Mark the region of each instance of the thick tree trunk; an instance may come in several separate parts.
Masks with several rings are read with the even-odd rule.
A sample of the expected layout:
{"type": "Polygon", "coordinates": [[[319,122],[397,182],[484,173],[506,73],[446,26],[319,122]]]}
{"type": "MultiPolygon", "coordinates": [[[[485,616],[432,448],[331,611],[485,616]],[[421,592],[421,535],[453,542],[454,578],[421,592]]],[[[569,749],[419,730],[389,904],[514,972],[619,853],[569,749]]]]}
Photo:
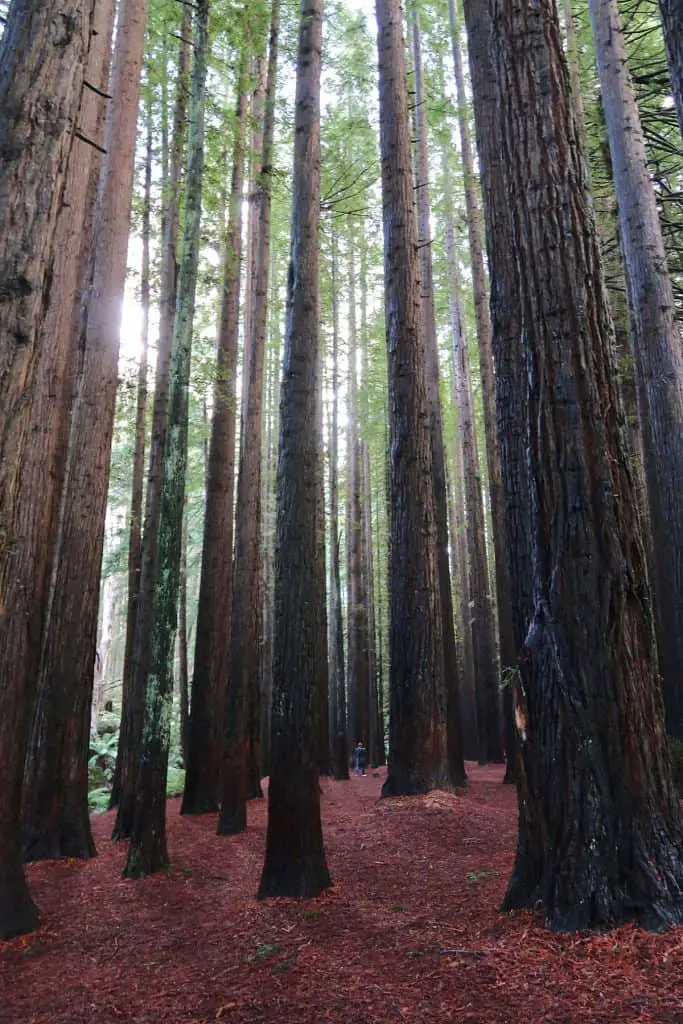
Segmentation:
{"type": "Polygon", "coordinates": [[[338,494],[338,473],[339,337],[338,254],[335,226],[331,223],[331,294],[332,316],[332,414],[330,432],[330,523],[331,546],[330,615],[330,697],[332,705],[331,720],[332,773],[335,780],[349,779],[349,760],[346,719],[346,687],[344,657],[343,612],[341,595],[339,505],[338,494]]]}
{"type": "Polygon", "coordinates": [[[430,208],[428,136],[418,10],[413,6],[412,23],[417,139],[417,168],[416,181],[421,297],[425,339],[426,379],[429,410],[433,484],[436,517],[438,570],[442,623],[444,670],[447,705],[448,750],[451,781],[455,786],[464,785],[466,780],[462,748],[463,740],[460,713],[460,682],[458,678],[453,607],[448,548],[448,516],[445,461],[440,391],[440,377],[436,331],[436,322],[430,230],[430,208]]]}
{"type": "MultiPolygon", "coordinates": [[[[319,621],[316,629],[317,635],[327,638],[328,618],[326,575],[325,497],[324,434],[323,399],[325,354],[321,337],[316,380],[316,429],[318,434],[317,449],[319,453],[318,474],[316,482],[316,557],[315,562],[316,576],[314,604],[319,621]]],[[[326,644],[317,649],[316,654],[318,659],[316,692],[317,704],[315,719],[315,731],[319,775],[330,775],[330,742],[328,713],[329,691],[329,669],[326,644]]]]}
{"type": "Polygon", "coordinates": [[[258,245],[254,270],[249,372],[240,459],[236,513],[237,524],[234,572],[234,595],[232,605],[223,755],[220,786],[222,801],[217,833],[228,836],[246,828],[246,800],[261,795],[258,745],[260,737],[259,703],[261,676],[261,641],[263,628],[261,596],[261,510],[264,360],[267,324],[271,229],[271,180],[274,140],[275,107],[280,15],[279,0],[273,0],[266,95],[266,116],[263,134],[262,165],[258,181],[259,199],[258,245]]]}
{"type": "Polygon", "coordinates": [[[45,619],[39,681],[39,694],[32,739],[38,776],[26,785],[40,802],[41,813],[27,809],[24,818],[26,848],[29,856],[54,856],[57,851],[86,858],[94,852],[88,812],[87,787],[88,734],[96,649],[101,568],[118,375],[118,348],[133,182],[137,111],[145,29],[146,7],[126,2],[119,12],[109,113],[104,140],[105,157],[97,197],[80,328],[83,368],[72,413],[59,533],[45,619]]]}
{"type": "MultiPolygon", "coordinates": [[[[0,634],[11,645],[14,659],[26,667],[26,685],[35,693],[54,552],[59,530],[60,506],[67,454],[70,410],[78,366],[78,315],[100,165],[95,149],[78,143],[70,155],[64,202],[57,224],[52,289],[43,335],[51,341],[38,362],[36,395],[31,416],[31,442],[19,485],[20,529],[15,536],[15,564],[6,600],[13,611],[13,626],[0,634]]],[[[47,753],[51,743],[59,744],[61,735],[54,721],[44,721],[47,697],[41,687],[29,737],[22,795],[22,851],[25,860],[60,855],[59,821],[62,795],[55,799],[55,789],[62,781],[54,776],[55,762],[60,760],[59,750],[47,753]]],[[[86,75],[89,80],[107,89],[113,17],[113,4],[100,5],[92,25],[97,40],[90,48],[86,75]]],[[[82,132],[93,140],[101,140],[107,105],[89,90],[83,94],[79,122],[82,132]]]]}
{"type": "Polygon", "coordinates": [[[188,399],[195,298],[199,255],[204,159],[204,115],[209,34],[209,0],[198,0],[193,31],[193,63],[189,115],[188,160],[183,244],[178,286],[177,313],[174,325],[170,375],[171,386],[167,444],[165,457],[159,521],[157,577],[154,590],[154,620],[145,693],[145,705],[141,755],[132,832],[124,874],[130,878],[138,878],[168,867],[165,820],[166,792],[173,682],[173,657],[177,618],[187,457],[188,399]]]}
{"type": "MultiPolygon", "coordinates": [[[[475,315],[480,365],[495,564],[495,578],[501,665],[504,671],[516,662],[512,625],[509,578],[505,569],[508,562],[505,513],[505,499],[502,484],[500,454],[496,432],[496,415],[491,328],[488,311],[481,217],[476,192],[472,148],[466,109],[466,101],[454,4],[456,0],[449,0],[449,10],[454,68],[458,99],[458,112],[461,140],[461,153],[465,183],[465,198],[471,259],[475,315]]],[[[481,740],[489,761],[500,762],[504,757],[500,694],[496,680],[486,679],[485,718],[480,712],[478,726],[481,740]]],[[[508,751],[508,772],[513,772],[512,751],[508,751]]]]}
{"type": "Polygon", "coordinates": [[[423,325],[421,314],[416,222],[414,213],[405,51],[399,0],[377,0],[380,120],[384,226],[385,303],[389,373],[391,560],[390,711],[390,743],[388,773],[383,789],[383,795],[413,794],[450,786],[441,612],[439,593],[436,526],[423,325]]]}
{"type": "Polygon", "coordinates": [[[318,649],[327,639],[319,634],[320,619],[311,600],[316,584],[316,542],[317,486],[320,458],[315,408],[319,352],[318,265],[318,234],[320,203],[320,85],[322,38],[322,0],[302,0],[296,85],[291,252],[288,280],[287,326],[280,406],[280,441],[277,492],[277,539],[275,563],[275,626],[270,776],[266,854],[258,896],[314,897],[330,885],[322,838],[315,724],[318,706],[318,649]]]}
{"type": "Polygon", "coordinates": [[[234,473],[235,449],[237,349],[238,345],[242,210],[247,112],[246,72],[249,62],[248,47],[244,44],[237,89],[238,93],[228,223],[225,243],[222,303],[217,351],[217,372],[207,469],[207,491],[192,692],[192,707],[189,731],[189,750],[182,813],[204,813],[217,810],[221,757],[225,739],[223,726],[230,637],[229,629],[233,592],[234,473]]]}
{"type": "MultiPolygon", "coordinates": [[[[58,337],[44,333],[53,294],[57,234],[64,217],[62,202],[72,153],[79,159],[73,128],[77,124],[83,79],[91,43],[92,4],[73,0],[55,10],[52,5],[16,2],[11,4],[0,49],[0,209],[4,210],[0,230],[0,508],[0,701],[4,710],[0,720],[0,767],[3,783],[0,793],[0,940],[29,931],[38,925],[38,913],[30,897],[21,866],[19,821],[23,770],[36,682],[36,655],[40,642],[40,621],[33,609],[42,605],[48,571],[48,552],[31,544],[32,529],[23,519],[30,511],[21,505],[21,488],[34,395],[45,396],[39,366],[60,349],[58,337]],[[25,584],[35,574],[35,592],[30,585],[19,603],[12,598],[13,581],[25,584]]],[[[55,484],[46,473],[40,501],[48,505],[57,498],[55,484]]],[[[67,348],[56,358],[68,360],[68,337],[60,336],[67,348]]]]}
{"type": "Polygon", "coordinates": [[[648,170],[643,134],[628,66],[620,16],[615,0],[589,0],[616,195],[622,248],[627,278],[632,330],[631,337],[651,523],[657,636],[668,733],[683,742],[683,682],[680,675],[683,662],[683,507],[679,498],[683,489],[683,351],[652,182],[648,170]]]}
{"type": "Polygon", "coordinates": [[[485,210],[490,292],[492,347],[496,368],[495,381],[496,419],[504,498],[508,578],[510,590],[514,655],[512,664],[503,658],[503,689],[505,743],[507,758],[506,780],[512,775],[510,752],[516,749],[516,732],[512,707],[516,669],[533,611],[533,584],[531,568],[531,534],[527,470],[526,368],[520,340],[518,286],[515,264],[508,256],[515,243],[500,147],[501,127],[490,44],[491,22],[487,4],[465,0],[464,6],[466,19],[478,149],[485,210]]]}
{"type": "Polygon", "coordinates": [[[169,175],[167,180],[162,215],[163,228],[160,285],[160,317],[143,534],[141,549],[140,578],[133,641],[133,653],[129,688],[123,690],[121,724],[110,806],[118,808],[113,834],[114,840],[130,837],[133,822],[141,746],[145,688],[151,643],[154,591],[157,569],[158,535],[164,460],[168,425],[170,359],[176,303],[179,213],[188,88],[187,83],[190,49],[191,15],[189,7],[185,7],[180,35],[177,86],[174,112],[169,175]]]}
{"type": "Polygon", "coordinates": [[[683,8],[679,0],[659,0],[659,5],[662,21],[673,95],[675,102],[680,130],[683,138],[683,8]]]}
{"type": "Polygon", "coordinates": [[[504,907],[543,906],[550,927],[571,929],[612,923],[631,916],[643,921],[680,921],[683,917],[683,836],[680,811],[671,785],[643,545],[634,491],[623,436],[623,420],[612,356],[613,330],[606,302],[592,208],[576,128],[556,10],[549,0],[536,4],[493,0],[493,54],[503,135],[499,141],[513,223],[513,255],[519,281],[519,325],[527,362],[528,449],[535,608],[522,659],[517,711],[521,729],[520,832],[516,863],[504,907]]]}

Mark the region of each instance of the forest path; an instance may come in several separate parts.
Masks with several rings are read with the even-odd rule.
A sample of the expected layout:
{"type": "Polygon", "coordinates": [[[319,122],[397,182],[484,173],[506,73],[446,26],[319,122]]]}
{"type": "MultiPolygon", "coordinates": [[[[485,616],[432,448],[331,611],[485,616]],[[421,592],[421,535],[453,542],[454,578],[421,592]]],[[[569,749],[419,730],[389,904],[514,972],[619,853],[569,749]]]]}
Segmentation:
{"type": "Polygon", "coordinates": [[[93,818],[99,856],[91,862],[64,861],[28,866],[32,891],[41,910],[42,927],[37,933],[0,945],[0,1024],[263,1024],[319,1024],[381,1024],[395,1022],[503,1024],[652,1022],[671,1024],[683,1021],[683,929],[656,936],[626,926],[603,935],[551,935],[531,913],[501,915],[498,911],[513,859],[516,836],[515,789],[501,786],[502,769],[468,765],[470,786],[463,796],[436,792],[420,798],[379,800],[383,770],[344,782],[322,781],[324,833],[333,888],[315,901],[255,901],[265,845],[266,800],[250,802],[248,831],[238,837],[216,837],[216,815],[181,819],[178,800],[168,801],[171,873],[136,882],[122,880],[126,844],[111,843],[112,813],[93,818]]]}

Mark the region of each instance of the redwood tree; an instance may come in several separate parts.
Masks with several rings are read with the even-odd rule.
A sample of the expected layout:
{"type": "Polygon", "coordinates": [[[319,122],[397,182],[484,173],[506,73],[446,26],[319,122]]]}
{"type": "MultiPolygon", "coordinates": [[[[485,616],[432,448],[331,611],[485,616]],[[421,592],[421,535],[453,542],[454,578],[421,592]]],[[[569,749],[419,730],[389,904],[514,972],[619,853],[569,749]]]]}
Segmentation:
{"type": "Polygon", "coordinates": [[[136,878],[161,870],[168,865],[165,822],[167,770],[170,739],[170,716],[173,687],[173,657],[177,620],[187,457],[188,398],[196,288],[199,255],[204,159],[204,116],[209,35],[209,0],[198,0],[193,31],[193,63],[191,87],[184,233],[170,371],[171,386],[169,417],[159,520],[158,564],[154,592],[154,621],[146,682],[144,720],[140,766],[136,787],[135,810],[130,844],[124,873],[127,877],[136,878]]]}
{"type": "Polygon", "coordinates": [[[683,349],[654,190],[647,164],[643,132],[629,71],[619,9],[615,0],[589,0],[589,4],[617,202],[621,244],[628,287],[632,348],[652,536],[654,590],[659,657],[668,733],[683,742],[683,531],[683,507],[680,497],[683,486],[683,349]]]}
{"type": "Polygon", "coordinates": [[[631,917],[647,922],[683,920],[683,835],[680,810],[671,784],[641,526],[624,439],[622,409],[613,359],[613,329],[606,301],[593,213],[577,131],[556,10],[550,0],[531,5],[522,0],[493,0],[493,58],[502,130],[500,141],[513,229],[512,255],[518,276],[520,329],[527,364],[528,452],[535,611],[523,652],[517,713],[521,728],[520,831],[516,861],[505,902],[505,908],[543,906],[549,926],[563,930],[605,924],[631,917]]]}
{"type": "Polygon", "coordinates": [[[118,373],[119,338],[133,185],[137,115],[147,6],[127,0],[119,7],[111,86],[111,99],[104,139],[105,156],[102,166],[85,281],[79,335],[84,360],[70,421],[69,442],[57,547],[45,621],[39,675],[39,696],[34,724],[35,778],[30,782],[34,817],[24,814],[24,829],[37,854],[54,856],[56,848],[72,856],[89,857],[94,851],[88,811],[87,754],[97,635],[98,605],[118,373]]]}
{"type": "Polygon", "coordinates": [[[318,711],[319,645],[326,646],[326,636],[319,634],[321,621],[315,608],[317,484],[321,454],[316,426],[316,387],[319,350],[318,273],[318,235],[320,208],[320,87],[323,9],[322,0],[302,0],[297,69],[290,265],[288,275],[287,323],[280,405],[280,436],[277,487],[277,533],[275,563],[275,620],[273,690],[267,844],[259,896],[314,897],[331,884],[322,841],[316,724],[318,711]]]}
{"type": "Polygon", "coordinates": [[[236,120],[227,232],[225,242],[221,312],[217,348],[217,370],[207,472],[206,502],[190,719],[187,768],[181,813],[203,813],[217,810],[221,752],[224,739],[221,726],[228,666],[230,612],[232,605],[233,559],[233,525],[237,352],[239,325],[240,268],[242,225],[242,200],[247,119],[247,89],[246,72],[249,62],[249,49],[246,39],[243,44],[240,72],[238,76],[236,120]]]}
{"type": "Polygon", "coordinates": [[[261,173],[259,179],[259,216],[248,368],[247,409],[243,424],[236,511],[237,525],[234,571],[234,595],[231,615],[223,757],[220,786],[221,809],[218,827],[219,834],[232,834],[246,827],[246,799],[260,794],[258,743],[260,725],[258,713],[260,692],[262,615],[260,585],[261,563],[262,415],[270,255],[271,179],[274,144],[275,104],[280,17],[279,0],[274,0],[272,7],[261,173]]]}
{"type": "Polygon", "coordinates": [[[423,325],[420,300],[416,221],[414,211],[404,36],[399,0],[377,0],[380,126],[384,227],[385,310],[389,369],[391,555],[390,710],[390,746],[387,777],[383,789],[384,796],[417,793],[450,786],[446,726],[446,700],[436,544],[436,526],[423,325]]]}
{"type": "Polygon", "coordinates": [[[3,782],[0,792],[0,939],[32,930],[37,924],[37,911],[29,895],[20,860],[19,818],[23,769],[36,678],[26,678],[28,650],[17,651],[9,639],[9,616],[23,619],[28,629],[30,613],[7,603],[9,582],[18,550],[13,543],[20,514],[18,487],[23,465],[38,361],[48,338],[40,335],[50,298],[55,231],[60,210],[91,37],[92,5],[81,0],[69,0],[56,11],[53,6],[18,0],[11,4],[0,48],[0,207],[3,212],[0,235],[0,546],[0,760],[3,782]]]}

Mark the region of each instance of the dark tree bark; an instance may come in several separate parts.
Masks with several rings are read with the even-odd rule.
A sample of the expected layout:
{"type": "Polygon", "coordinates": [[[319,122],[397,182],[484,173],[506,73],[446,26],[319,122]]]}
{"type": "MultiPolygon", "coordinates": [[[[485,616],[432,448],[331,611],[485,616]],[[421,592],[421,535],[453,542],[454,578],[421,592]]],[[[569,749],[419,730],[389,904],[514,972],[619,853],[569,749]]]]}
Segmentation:
{"type": "Polygon", "coordinates": [[[222,729],[228,668],[233,581],[234,472],[235,450],[237,350],[239,329],[239,308],[242,220],[242,200],[247,119],[247,85],[245,75],[249,62],[249,51],[245,42],[237,88],[238,93],[227,233],[225,243],[222,303],[217,352],[217,373],[207,470],[207,491],[192,692],[192,707],[189,731],[189,750],[182,813],[204,813],[217,810],[221,755],[225,738],[222,729]]]}
{"type": "Polygon", "coordinates": [[[331,537],[330,624],[330,678],[332,773],[335,780],[349,779],[349,761],[346,720],[346,688],[344,655],[343,612],[341,596],[339,504],[338,497],[338,428],[339,382],[339,335],[338,261],[337,238],[333,221],[331,227],[331,294],[332,316],[332,413],[330,431],[330,533],[331,537]]]}
{"type": "MultiPolygon", "coordinates": [[[[21,540],[32,535],[23,519],[29,510],[22,506],[20,481],[23,474],[34,394],[41,394],[39,360],[51,357],[57,339],[42,333],[51,299],[56,239],[69,162],[75,145],[73,127],[77,123],[83,78],[91,46],[92,4],[73,0],[55,11],[51,5],[12,2],[0,47],[0,208],[3,212],[0,230],[0,491],[0,704],[0,767],[3,783],[0,793],[0,940],[32,930],[38,925],[38,912],[29,894],[21,864],[19,823],[23,769],[36,681],[36,652],[41,631],[27,590],[20,604],[12,600],[13,581],[26,582],[36,571],[36,605],[41,604],[48,568],[46,554],[21,540]]],[[[41,502],[55,495],[43,492],[41,502]]]]}
{"type": "Polygon", "coordinates": [[[444,672],[446,690],[449,769],[452,785],[463,786],[466,780],[462,748],[463,744],[455,638],[453,606],[448,549],[448,518],[445,461],[440,393],[440,378],[436,332],[436,322],[430,230],[430,209],[428,135],[418,10],[413,6],[412,23],[417,139],[417,168],[416,181],[421,297],[425,336],[425,351],[432,459],[433,486],[436,516],[438,573],[442,621],[444,672]]]}
{"type": "Polygon", "coordinates": [[[187,604],[188,590],[187,565],[188,543],[188,512],[186,500],[183,518],[179,592],[178,627],[178,686],[180,721],[180,739],[183,764],[187,765],[188,756],[189,712],[189,685],[187,604]]]}
{"type": "MultiPolygon", "coordinates": [[[[475,315],[481,377],[495,567],[495,581],[501,663],[504,670],[514,666],[516,662],[512,625],[509,577],[505,570],[508,562],[504,495],[502,483],[500,454],[496,432],[496,416],[491,328],[487,305],[486,277],[481,218],[476,192],[472,148],[466,109],[466,101],[454,4],[456,0],[448,0],[461,139],[461,153],[465,183],[465,198],[472,271],[475,315]]],[[[488,676],[474,680],[478,690],[481,684],[487,689],[485,699],[479,703],[479,718],[478,725],[482,751],[486,750],[487,760],[498,763],[504,760],[501,702],[497,679],[488,676]]],[[[508,751],[508,773],[513,773],[513,754],[508,751]]]]}
{"type": "MultiPolygon", "coordinates": [[[[315,389],[316,427],[318,435],[317,448],[319,453],[318,472],[316,483],[316,554],[315,563],[316,575],[314,605],[319,622],[316,629],[317,635],[327,638],[328,617],[326,576],[325,497],[325,473],[323,450],[324,420],[323,409],[324,371],[325,355],[321,337],[315,389]]],[[[317,680],[316,690],[317,704],[314,727],[316,740],[318,769],[320,775],[329,776],[331,766],[328,712],[329,692],[329,666],[327,656],[327,643],[317,649],[317,680]]]]}
{"type": "Polygon", "coordinates": [[[234,592],[232,606],[223,756],[220,781],[221,804],[217,833],[228,836],[246,828],[246,800],[261,795],[258,745],[260,737],[259,704],[261,672],[262,609],[260,588],[261,564],[261,508],[264,360],[268,306],[268,276],[270,265],[271,176],[274,145],[275,104],[280,16],[279,0],[273,0],[272,9],[261,172],[258,180],[259,200],[258,244],[254,269],[254,296],[252,310],[247,406],[243,424],[236,511],[237,526],[234,573],[234,592]]]}
{"type": "Polygon", "coordinates": [[[672,91],[676,106],[680,130],[683,138],[683,8],[679,0],[659,0],[659,6],[663,26],[667,57],[671,77],[672,91]]]}
{"type": "Polygon", "coordinates": [[[121,303],[124,291],[129,224],[132,198],[137,113],[147,7],[127,2],[119,10],[109,113],[104,139],[105,156],[98,191],[79,330],[83,364],[71,419],[59,530],[43,632],[37,703],[31,744],[40,757],[31,758],[37,775],[25,781],[32,800],[24,815],[24,835],[28,856],[55,856],[58,852],[86,858],[94,853],[87,802],[88,735],[94,676],[102,557],[117,386],[121,303]]]}
{"type": "Polygon", "coordinates": [[[551,928],[574,929],[634,918],[646,923],[683,919],[683,830],[670,776],[641,528],[623,433],[623,418],[613,362],[613,329],[605,297],[593,212],[578,138],[556,10],[549,0],[536,4],[493,0],[493,56],[503,137],[499,139],[513,229],[513,254],[519,282],[519,324],[526,357],[529,440],[528,453],[535,609],[522,657],[518,712],[521,729],[520,832],[516,863],[504,904],[507,909],[542,905],[551,928]]]}
{"type": "Polygon", "coordinates": [[[390,743],[388,773],[382,795],[412,794],[450,786],[447,738],[441,607],[439,596],[436,526],[423,325],[421,315],[416,223],[414,213],[405,51],[399,0],[377,0],[380,120],[384,226],[385,303],[389,373],[391,561],[390,708],[390,743]]]}
{"type": "Polygon", "coordinates": [[[176,302],[178,266],[177,257],[182,166],[185,143],[185,122],[187,108],[191,21],[190,8],[185,6],[180,34],[177,87],[174,111],[169,171],[162,209],[162,244],[160,284],[160,319],[151,431],[138,595],[134,629],[130,680],[124,679],[120,732],[110,806],[118,808],[113,834],[114,839],[129,838],[133,824],[144,711],[144,697],[152,633],[154,589],[157,569],[158,534],[164,459],[168,424],[170,359],[176,302]]]}
{"type": "Polygon", "coordinates": [[[193,33],[193,64],[191,82],[184,232],[178,287],[177,315],[174,325],[170,375],[171,386],[167,444],[165,457],[159,521],[157,578],[154,593],[154,621],[145,694],[145,705],[140,767],[138,775],[133,825],[124,875],[130,878],[138,878],[166,868],[168,864],[165,821],[166,791],[173,684],[173,657],[177,620],[187,457],[188,402],[193,326],[200,240],[204,159],[204,116],[209,35],[209,0],[197,0],[193,33]]]}
{"type": "Polygon", "coordinates": [[[533,611],[533,584],[531,566],[531,539],[527,463],[526,364],[520,341],[518,286],[515,264],[508,256],[515,244],[500,146],[501,129],[491,49],[491,23],[487,4],[465,0],[464,6],[467,29],[477,140],[486,222],[487,251],[489,268],[492,347],[496,369],[495,386],[497,438],[500,452],[507,549],[507,563],[515,660],[511,664],[503,659],[503,669],[509,669],[503,680],[504,723],[507,758],[506,780],[511,776],[510,751],[516,750],[516,732],[513,719],[513,683],[519,654],[522,650],[533,611]]]}
{"type": "Polygon", "coordinates": [[[330,885],[322,838],[315,726],[318,704],[318,649],[327,639],[319,634],[320,619],[311,600],[316,584],[316,552],[317,479],[320,460],[315,410],[319,349],[318,275],[318,236],[320,201],[320,87],[323,9],[321,0],[302,0],[297,69],[291,251],[288,279],[287,328],[280,405],[280,437],[277,491],[277,539],[275,561],[275,624],[270,784],[269,788],[267,845],[258,897],[314,897],[330,885]]]}
{"type": "Polygon", "coordinates": [[[653,185],[648,170],[643,133],[628,65],[619,9],[614,0],[589,0],[589,4],[617,202],[621,244],[627,281],[631,322],[631,339],[651,525],[657,636],[668,733],[683,742],[683,683],[680,670],[683,663],[683,508],[680,497],[683,486],[683,349],[653,185]]]}

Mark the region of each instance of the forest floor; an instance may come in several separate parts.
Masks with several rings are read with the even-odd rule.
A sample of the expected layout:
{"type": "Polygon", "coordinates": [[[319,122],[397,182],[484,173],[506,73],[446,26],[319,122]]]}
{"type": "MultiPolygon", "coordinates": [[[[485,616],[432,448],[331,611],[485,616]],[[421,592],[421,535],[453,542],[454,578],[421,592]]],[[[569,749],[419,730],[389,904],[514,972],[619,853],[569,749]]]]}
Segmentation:
{"type": "Polygon", "coordinates": [[[616,1024],[620,1022],[683,1023],[683,928],[656,935],[627,926],[602,934],[550,935],[532,912],[503,915],[498,911],[512,863],[516,836],[515,790],[501,785],[501,770],[470,765],[470,787],[464,796],[436,792],[422,798],[379,800],[383,771],[345,782],[322,781],[322,806],[326,849],[334,886],[317,900],[256,902],[265,841],[266,801],[250,802],[248,831],[237,837],[217,838],[215,816],[180,818],[178,800],[169,801],[170,873],[136,882],[122,880],[125,845],[111,843],[112,814],[93,818],[99,856],[91,862],[62,861],[28,866],[32,891],[42,913],[41,930],[0,946],[0,1024],[250,1024],[378,1024],[382,1022],[509,1024],[616,1024]]]}

